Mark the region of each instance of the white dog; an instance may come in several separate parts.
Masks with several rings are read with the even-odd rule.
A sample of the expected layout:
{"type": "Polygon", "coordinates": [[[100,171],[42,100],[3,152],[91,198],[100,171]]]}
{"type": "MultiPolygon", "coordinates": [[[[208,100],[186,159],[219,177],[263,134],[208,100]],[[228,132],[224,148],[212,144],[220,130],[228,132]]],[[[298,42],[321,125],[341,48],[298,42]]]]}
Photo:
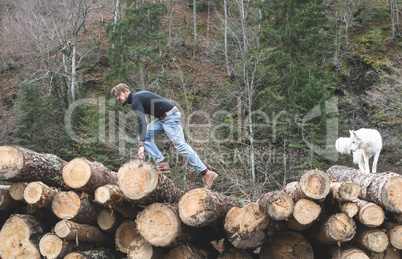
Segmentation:
{"type": "Polygon", "coordinates": [[[370,173],[369,163],[369,159],[374,156],[372,167],[372,173],[376,173],[377,169],[377,165],[379,157],[382,147],[382,138],[380,134],[377,130],[363,128],[356,131],[350,131],[351,146],[350,149],[351,152],[356,152],[357,150],[361,150],[364,163],[364,170],[360,170],[366,173],[370,173]]]}
{"type": "Polygon", "coordinates": [[[369,159],[374,155],[374,159],[372,167],[372,173],[376,173],[377,166],[378,160],[382,146],[382,139],[380,134],[377,130],[371,129],[367,129],[363,128],[356,131],[350,131],[351,137],[349,138],[338,138],[335,144],[336,149],[339,153],[348,154],[353,153],[353,163],[358,164],[360,170],[364,173],[370,173],[369,163],[369,159]]]}
{"type": "MultiPolygon", "coordinates": [[[[351,152],[351,145],[352,143],[350,138],[342,137],[336,140],[335,146],[338,153],[343,154],[350,154],[351,152]]],[[[354,164],[358,164],[360,170],[363,172],[365,171],[364,162],[363,151],[359,149],[354,152],[353,153],[353,162],[354,164]]]]}

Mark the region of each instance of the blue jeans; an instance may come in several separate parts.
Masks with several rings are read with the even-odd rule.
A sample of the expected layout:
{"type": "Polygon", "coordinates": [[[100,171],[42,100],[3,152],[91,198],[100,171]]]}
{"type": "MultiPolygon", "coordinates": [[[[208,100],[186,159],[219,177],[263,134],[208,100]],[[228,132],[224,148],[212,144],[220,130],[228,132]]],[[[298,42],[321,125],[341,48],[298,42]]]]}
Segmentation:
{"type": "Polygon", "coordinates": [[[194,166],[195,170],[199,173],[207,169],[206,167],[195,152],[186,142],[184,136],[183,130],[181,124],[181,116],[180,112],[176,112],[162,119],[157,119],[151,122],[147,127],[147,132],[144,147],[147,152],[156,163],[161,163],[164,159],[164,157],[155,144],[153,138],[161,133],[165,132],[172,142],[177,150],[186,157],[186,158],[191,165],[194,166]]]}

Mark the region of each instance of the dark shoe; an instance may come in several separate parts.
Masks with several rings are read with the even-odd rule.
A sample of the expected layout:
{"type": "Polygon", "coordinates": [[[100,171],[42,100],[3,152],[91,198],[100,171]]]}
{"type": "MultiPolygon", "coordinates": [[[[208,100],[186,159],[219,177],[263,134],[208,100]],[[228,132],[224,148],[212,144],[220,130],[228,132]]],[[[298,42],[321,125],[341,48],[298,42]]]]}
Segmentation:
{"type": "Polygon", "coordinates": [[[208,189],[210,189],[212,186],[214,181],[218,176],[218,174],[213,171],[208,170],[206,174],[203,176],[204,180],[204,187],[208,189]]]}
{"type": "Polygon", "coordinates": [[[158,170],[165,174],[169,174],[171,173],[169,164],[166,162],[162,162],[158,164],[157,167],[158,170]]]}

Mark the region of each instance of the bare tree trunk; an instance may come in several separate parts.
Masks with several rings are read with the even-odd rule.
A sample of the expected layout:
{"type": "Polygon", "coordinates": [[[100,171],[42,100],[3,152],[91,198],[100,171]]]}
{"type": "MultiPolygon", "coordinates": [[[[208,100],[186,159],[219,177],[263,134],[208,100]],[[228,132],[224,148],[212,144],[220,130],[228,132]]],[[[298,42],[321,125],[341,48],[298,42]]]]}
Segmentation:
{"type": "Polygon", "coordinates": [[[208,0],[208,12],[207,27],[207,57],[209,57],[210,42],[209,40],[210,24],[210,7],[211,3],[210,0],[208,0]]]}
{"type": "Polygon", "coordinates": [[[193,0],[193,14],[194,30],[194,38],[193,51],[193,55],[195,56],[197,48],[197,7],[196,9],[197,1],[195,0],[193,0]]]}
{"type": "Polygon", "coordinates": [[[170,53],[170,51],[172,40],[173,24],[174,12],[174,8],[173,8],[175,1],[176,0],[170,0],[170,7],[171,11],[170,15],[170,19],[169,34],[169,38],[167,46],[167,52],[170,53]]]}
{"type": "MultiPolygon", "coordinates": [[[[118,20],[120,20],[120,0],[116,0],[115,8],[113,14],[114,18],[113,22],[114,24],[117,23],[118,20]]],[[[115,25],[113,28],[113,32],[115,32],[115,25]]],[[[112,43],[112,50],[114,47],[114,43],[112,43]]]]}
{"type": "Polygon", "coordinates": [[[227,72],[227,76],[230,77],[231,75],[229,64],[228,55],[228,42],[227,38],[228,34],[228,19],[227,4],[227,0],[224,0],[224,39],[225,57],[225,61],[227,72]]]}

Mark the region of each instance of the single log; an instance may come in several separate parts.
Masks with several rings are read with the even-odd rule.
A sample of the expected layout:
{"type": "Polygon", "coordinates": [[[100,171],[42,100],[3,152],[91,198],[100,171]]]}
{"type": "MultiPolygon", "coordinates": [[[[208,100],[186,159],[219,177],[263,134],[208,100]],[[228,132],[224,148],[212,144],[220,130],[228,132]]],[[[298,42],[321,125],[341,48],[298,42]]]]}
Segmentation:
{"type": "Polygon", "coordinates": [[[108,233],[114,233],[121,224],[123,221],[123,216],[118,212],[111,209],[104,209],[102,210],[101,210],[97,217],[97,223],[101,230],[102,230],[108,233]]]}
{"type": "Polygon", "coordinates": [[[259,200],[258,203],[261,209],[270,216],[273,220],[283,220],[289,217],[293,213],[294,207],[294,201],[289,195],[282,191],[273,191],[262,195],[259,200]]]}
{"type": "Polygon", "coordinates": [[[61,219],[65,219],[75,221],[79,223],[90,224],[95,224],[96,222],[98,211],[100,211],[100,205],[98,205],[91,200],[87,194],[82,193],[81,198],[76,192],[70,191],[65,191],[57,194],[54,198],[52,204],[52,211],[57,217],[61,219]]]}
{"type": "Polygon", "coordinates": [[[292,214],[292,218],[301,226],[308,226],[314,222],[317,219],[321,212],[321,208],[318,204],[311,200],[305,199],[299,199],[295,204],[294,209],[292,214]]]}
{"type": "Polygon", "coordinates": [[[205,188],[199,188],[188,191],[184,194],[179,201],[178,206],[180,218],[184,224],[195,227],[212,226],[223,226],[224,219],[228,211],[233,207],[238,207],[239,205],[237,201],[232,197],[226,196],[220,193],[209,190],[205,188]]]}
{"type": "Polygon", "coordinates": [[[98,248],[98,249],[83,251],[78,251],[72,252],[68,254],[63,258],[65,259],[120,259],[121,255],[116,254],[115,252],[109,249],[102,248],[98,248]]]}
{"type": "Polygon", "coordinates": [[[330,216],[322,220],[318,225],[315,232],[315,237],[321,242],[329,244],[346,242],[352,240],[356,233],[356,225],[352,218],[350,218],[347,214],[343,213],[338,213],[330,216]]]}
{"type": "Polygon", "coordinates": [[[265,233],[268,227],[270,219],[268,215],[262,211],[257,203],[250,202],[245,205],[241,208],[234,207],[229,210],[226,216],[225,221],[224,228],[226,232],[228,239],[236,248],[243,249],[247,249],[256,248],[260,246],[264,243],[266,239],[266,235],[265,233]]]}
{"type": "Polygon", "coordinates": [[[274,259],[278,258],[295,259],[301,258],[306,259],[314,259],[314,253],[312,247],[308,241],[300,234],[296,232],[290,231],[285,231],[277,234],[271,239],[266,241],[262,246],[259,255],[261,259],[274,259]]]}
{"type": "Polygon", "coordinates": [[[376,204],[371,202],[364,201],[364,200],[357,199],[353,201],[353,202],[357,204],[359,208],[359,211],[356,217],[361,223],[369,227],[377,227],[381,225],[384,221],[385,217],[385,214],[382,208],[376,204]]]}
{"type": "Polygon", "coordinates": [[[183,194],[183,192],[175,186],[173,182],[165,175],[157,170],[152,163],[141,159],[132,159],[126,163],[118,170],[118,185],[121,191],[129,198],[133,200],[140,205],[148,205],[157,202],[177,203],[183,194]]]}
{"type": "Polygon", "coordinates": [[[366,174],[354,169],[343,166],[333,166],[326,171],[332,181],[345,181],[349,180],[359,185],[362,189],[362,199],[368,201],[373,202],[381,206],[391,212],[402,213],[402,176],[395,173],[386,173],[366,174]]]}
{"type": "Polygon", "coordinates": [[[351,218],[353,218],[359,211],[359,206],[355,203],[351,202],[347,202],[340,205],[340,211],[345,213],[351,218]]]}
{"type": "Polygon", "coordinates": [[[23,196],[24,190],[28,183],[29,182],[14,182],[10,187],[10,194],[13,199],[19,201],[25,201],[23,196]]]}
{"type": "Polygon", "coordinates": [[[304,173],[300,178],[298,182],[294,182],[287,184],[284,188],[284,190],[295,202],[302,198],[307,198],[315,200],[323,200],[328,194],[330,190],[330,182],[328,176],[323,172],[319,170],[309,170],[304,173]]]}
{"type": "Polygon", "coordinates": [[[41,257],[39,250],[39,244],[40,238],[48,229],[45,224],[44,224],[34,216],[21,214],[14,214],[6,221],[2,228],[0,232],[0,254],[2,258],[36,258],[40,259],[41,257]]]}
{"type": "Polygon", "coordinates": [[[115,236],[115,242],[117,251],[119,251],[123,253],[128,253],[128,248],[131,242],[141,236],[137,228],[137,224],[136,224],[135,220],[126,220],[117,228],[115,236]]]}
{"type": "Polygon", "coordinates": [[[48,259],[63,258],[66,254],[78,249],[83,250],[89,250],[94,248],[94,244],[80,242],[78,247],[75,240],[66,240],[59,237],[53,233],[47,233],[40,239],[39,246],[40,251],[41,255],[48,259]]]}
{"type": "Polygon", "coordinates": [[[144,237],[139,236],[130,243],[127,249],[127,255],[128,259],[156,259],[165,258],[163,257],[166,253],[166,252],[164,248],[156,247],[153,246],[143,238],[144,237]]]}
{"type": "Polygon", "coordinates": [[[67,162],[52,154],[42,154],[17,146],[9,145],[0,146],[0,180],[5,180],[25,182],[41,181],[50,186],[67,188],[62,179],[62,168],[67,162]]]}
{"type": "Polygon", "coordinates": [[[10,185],[0,185],[0,211],[4,210],[8,210],[13,209],[19,206],[20,204],[20,203],[12,198],[10,194],[10,185]]]}
{"type": "Polygon", "coordinates": [[[216,258],[219,254],[219,252],[211,245],[207,247],[208,246],[198,246],[188,244],[184,245],[176,246],[168,252],[164,258],[165,259],[197,259],[212,258],[216,258]]]}
{"type": "Polygon", "coordinates": [[[111,242],[109,236],[102,232],[98,227],[92,226],[85,224],[80,224],[72,221],[66,220],[62,220],[55,225],[54,230],[57,236],[66,240],[74,240],[78,242],[85,242],[97,244],[107,244],[111,242]]]}
{"type": "Polygon", "coordinates": [[[366,253],[366,252],[358,248],[354,247],[345,247],[333,246],[331,249],[331,258],[334,259],[370,259],[370,258],[366,253]]]}
{"type": "Polygon", "coordinates": [[[106,207],[111,208],[121,213],[124,217],[129,218],[135,218],[139,212],[142,208],[135,205],[134,201],[126,197],[121,191],[117,185],[107,184],[96,189],[95,194],[95,201],[96,201],[106,207]]]}
{"type": "Polygon", "coordinates": [[[92,162],[84,158],[75,158],[67,163],[63,168],[62,173],[64,182],[70,187],[77,190],[86,191],[90,191],[94,192],[98,187],[108,184],[117,184],[117,173],[105,167],[102,163],[98,162],[92,162]]]}
{"type": "Polygon", "coordinates": [[[361,192],[361,187],[357,184],[350,181],[347,181],[343,182],[332,182],[331,185],[331,190],[333,198],[337,199],[337,200],[342,202],[349,201],[353,201],[353,200],[358,198],[361,192]]]}
{"type": "Polygon", "coordinates": [[[236,248],[231,248],[223,251],[217,258],[218,259],[253,259],[253,256],[249,253],[244,250],[236,248]]]}
{"type": "Polygon", "coordinates": [[[51,205],[55,196],[60,192],[57,188],[51,187],[48,186],[41,182],[31,182],[25,187],[23,195],[26,202],[26,203],[35,205],[39,208],[51,208],[51,205]]]}
{"type": "Polygon", "coordinates": [[[373,229],[359,228],[353,240],[357,244],[370,251],[379,253],[385,251],[389,244],[389,240],[386,233],[383,231],[379,229],[373,229]]]}
{"type": "Polygon", "coordinates": [[[384,222],[384,223],[381,227],[386,233],[388,236],[390,244],[393,247],[397,249],[402,250],[402,225],[390,222],[384,222]]]}

